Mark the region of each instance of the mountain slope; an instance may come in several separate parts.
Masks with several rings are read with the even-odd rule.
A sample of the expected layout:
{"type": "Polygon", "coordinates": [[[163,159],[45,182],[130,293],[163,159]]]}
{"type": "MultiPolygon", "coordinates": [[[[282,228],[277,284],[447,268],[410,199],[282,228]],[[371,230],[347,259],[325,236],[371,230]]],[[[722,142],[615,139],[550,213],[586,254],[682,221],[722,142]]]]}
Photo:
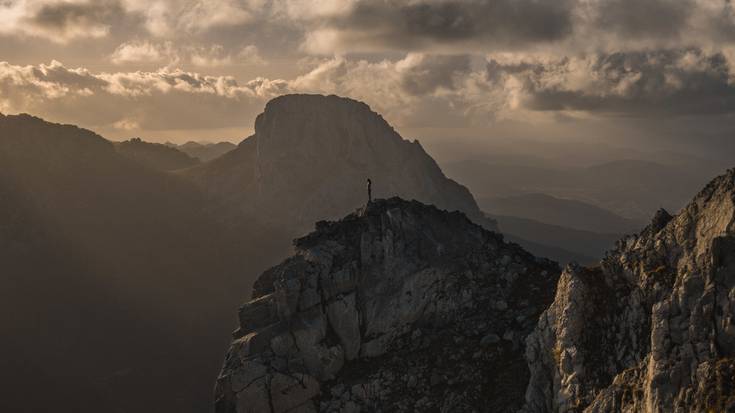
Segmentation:
{"type": "Polygon", "coordinates": [[[561,276],[554,303],[542,316],[535,331],[527,340],[527,355],[531,376],[526,395],[526,412],[575,411],[646,411],[732,411],[735,407],[735,293],[735,169],[709,183],[678,215],[673,217],[662,210],[640,234],[623,239],[598,268],[568,267],[561,276]]]}
{"type": "Polygon", "coordinates": [[[516,245],[503,243],[501,236],[473,224],[462,213],[441,211],[434,207],[395,198],[377,201],[337,222],[317,222],[316,231],[296,241],[295,255],[262,274],[255,284],[253,298],[239,310],[240,323],[216,386],[217,413],[248,411],[269,412],[302,411],[427,411],[511,411],[519,409],[528,376],[522,361],[521,341],[550,300],[558,272],[557,264],[535,258],[516,245]]]}
{"type": "Polygon", "coordinates": [[[473,161],[452,162],[443,166],[448,176],[466,184],[478,198],[504,197],[537,193],[544,193],[559,198],[578,200],[605,209],[623,217],[637,221],[644,221],[661,207],[676,211],[684,206],[692,195],[712,178],[708,168],[697,168],[666,165],[653,162],[633,160],[623,160],[587,167],[561,167],[557,168],[520,165],[511,165],[473,161]]]}
{"type": "Polygon", "coordinates": [[[599,233],[624,234],[639,230],[644,226],[636,221],[621,217],[609,211],[587,203],[575,200],[558,198],[540,193],[535,193],[506,197],[483,198],[478,200],[482,209],[490,214],[510,216],[529,219],[553,225],[574,229],[599,233]]]}
{"type": "Polygon", "coordinates": [[[169,143],[165,145],[173,147],[186,154],[203,162],[206,162],[219,157],[236,148],[237,146],[231,142],[203,143],[190,141],[180,145],[169,143]]]}
{"type": "Polygon", "coordinates": [[[363,103],[335,96],[307,95],[286,95],[271,100],[255,121],[255,134],[244,141],[234,150],[204,165],[185,172],[222,205],[240,213],[267,218],[270,224],[277,224],[293,230],[295,235],[307,231],[314,221],[339,217],[365,204],[367,200],[366,179],[373,180],[373,197],[399,196],[433,204],[443,209],[463,211],[474,220],[492,226],[483,216],[472,196],[466,188],[445,177],[439,167],[417,142],[406,141],[380,116],[363,103]]]}
{"type": "Polygon", "coordinates": [[[122,156],[157,170],[164,171],[168,171],[190,167],[199,163],[199,161],[183,152],[171,147],[161,144],[151,143],[143,141],[139,138],[134,138],[127,141],[119,142],[115,143],[115,148],[122,156]]]}
{"type": "Polygon", "coordinates": [[[118,154],[113,144],[92,132],[72,126],[54,124],[26,115],[0,117],[0,288],[0,318],[6,333],[14,339],[0,342],[0,352],[7,355],[0,364],[0,383],[5,391],[0,410],[13,412],[58,410],[80,412],[119,411],[199,412],[206,409],[210,400],[209,383],[219,366],[219,350],[224,343],[218,333],[228,325],[227,314],[253,280],[246,274],[266,267],[273,233],[245,220],[225,227],[207,214],[203,196],[193,184],[143,166],[118,154]],[[48,397],[37,397],[39,386],[48,397]]]}
{"type": "Polygon", "coordinates": [[[536,255],[553,259],[561,263],[566,263],[570,261],[562,256],[556,254],[548,255],[544,252],[536,249],[534,245],[527,242],[560,249],[578,255],[573,259],[580,263],[591,264],[602,258],[607,250],[613,247],[620,236],[616,234],[602,234],[551,225],[528,219],[505,216],[492,215],[491,217],[498,223],[499,230],[508,237],[536,255]]]}

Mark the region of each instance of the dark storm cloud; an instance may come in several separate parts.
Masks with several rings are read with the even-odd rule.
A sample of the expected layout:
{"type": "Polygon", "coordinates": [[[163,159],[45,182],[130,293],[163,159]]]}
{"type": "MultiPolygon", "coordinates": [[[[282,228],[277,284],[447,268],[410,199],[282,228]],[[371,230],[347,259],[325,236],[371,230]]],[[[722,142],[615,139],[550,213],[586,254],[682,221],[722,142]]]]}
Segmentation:
{"type": "Polygon", "coordinates": [[[358,28],[381,27],[386,37],[398,40],[402,38],[411,39],[424,38],[449,42],[458,40],[477,39],[518,43],[555,40],[568,35],[572,29],[571,12],[573,3],[566,0],[547,2],[532,0],[486,0],[480,1],[413,2],[396,5],[383,2],[361,2],[348,21],[358,28]]]}
{"type": "Polygon", "coordinates": [[[600,28],[617,34],[623,38],[632,38],[637,39],[650,37],[655,38],[677,36],[685,29],[690,12],[695,8],[692,0],[608,0],[600,3],[599,14],[595,22],[600,28]]]}
{"type": "MultiPolygon", "coordinates": [[[[361,43],[373,48],[400,49],[425,49],[437,44],[480,44],[506,47],[555,41],[569,36],[573,29],[572,13],[575,3],[570,0],[548,1],[527,0],[417,1],[394,0],[390,1],[361,1],[346,14],[331,17],[318,22],[312,29],[317,31],[326,27],[337,31],[344,42],[359,48],[361,43]]],[[[307,48],[319,49],[308,44],[307,39],[307,48]]]]}
{"type": "MultiPolygon", "coordinates": [[[[602,54],[595,56],[572,67],[568,59],[555,65],[538,65],[526,71],[524,78],[528,94],[527,105],[530,109],[543,111],[576,110],[637,116],[656,116],[719,114],[735,112],[735,90],[731,65],[722,53],[707,53],[697,49],[602,54]],[[582,77],[589,80],[579,85],[563,78],[567,76],[582,77]],[[570,75],[572,68],[579,72],[570,75]],[[580,73],[584,69],[588,73],[580,73]]],[[[508,72],[517,71],[518,67],[509,67],[508,72]]]]}
{"type": "Polygon", "coordinates": [[[117,22],[125,12],[121,4],[115,1],[92,1],[80,3],[63,2],[44,4],[25,19],[25,23],[37,30],[49,36],[57,36],[56,40],[66,40],[76,37],[101,37],[108,34],[113,23],[117,22]]]}

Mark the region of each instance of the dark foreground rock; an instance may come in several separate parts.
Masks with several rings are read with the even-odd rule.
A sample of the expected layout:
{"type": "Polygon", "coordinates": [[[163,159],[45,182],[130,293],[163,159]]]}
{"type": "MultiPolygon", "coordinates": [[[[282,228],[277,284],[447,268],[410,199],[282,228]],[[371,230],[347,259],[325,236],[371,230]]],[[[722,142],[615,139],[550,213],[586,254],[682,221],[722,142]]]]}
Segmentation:
{"type": "Polygon", "coordinates": [[[295,241],[295,255],[263,274],[254,286],[253,299],[240,309],[240,322],[216,386],[216,412],[221,413],[239,412],[378,411],[515,411],[521,408],[529,373],[524,360],[524,339],[533,329],[540,313],[550,304],[559,271],[555,263],[535,258],[516,245],[504,243],[501,236],[472,223],[462,213],[442,211],[434,207],[395,198],[377,201],[338,222],[319,222],[314,233],[295,241]]]}
{"type": "Polygon", "coordinates": [[[642,233],[622,240],[597,268],[568,267],[561,276],[554,303],[543,315],[536,330],[528,339],[527,356],[531,373],[524,411],[534,412],[734,412],[735,405],[735,169],[713,181],[697,195],[695,199],[675,217],[661,210],[642,233]]]}

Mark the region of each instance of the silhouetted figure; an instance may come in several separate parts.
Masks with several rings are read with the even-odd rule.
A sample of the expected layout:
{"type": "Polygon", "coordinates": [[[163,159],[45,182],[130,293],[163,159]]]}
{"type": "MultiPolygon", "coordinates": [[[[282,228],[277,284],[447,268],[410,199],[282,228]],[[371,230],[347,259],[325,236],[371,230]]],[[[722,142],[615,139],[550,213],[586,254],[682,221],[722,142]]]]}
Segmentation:
{"type": "Polygon", "coordinates": [[[371,187],[372,183],[371,179],[368,178],[367,181],[368,203],[372,202],[372,196],[371,187]]]}

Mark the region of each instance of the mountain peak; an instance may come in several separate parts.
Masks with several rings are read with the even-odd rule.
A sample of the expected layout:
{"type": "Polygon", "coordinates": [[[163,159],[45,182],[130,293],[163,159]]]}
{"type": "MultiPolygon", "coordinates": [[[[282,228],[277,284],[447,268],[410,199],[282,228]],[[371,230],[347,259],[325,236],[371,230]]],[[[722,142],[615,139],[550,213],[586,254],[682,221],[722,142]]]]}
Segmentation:
{"type": "Polygon", "coordinates": [[[363,102],[347,97],[338,96],[333,94],[329,95],[315,94],[286,94],[274,98],[267,102],[265,108],[264,112],[282,109],[296,109],[300,111],[310,108],[314,110],[322,110],[326,107],[330,106],[344,108],[350,108],[353,110],[360,110],[378,114],[371,110],[370,106],[363,102]]]}
{"type": "Polygon", "coordinates": [[[485,219],[468,189],[446,177],[436,163],[418,143],[405,140],[379,115],[362,102],[332,95],[286,95],[271,100],[255,121],[255,133],[226,155],[190,172],[212,196],[225,200],[228,205],[237,204],[236,212],[268,217],[273,225],[297,228],[302,234],[316,221],[337,218],[365,204],[367,200],[366,180],[371,178],[374,197],[384,198],[396,196],[436,205],[442,209],[462,211],[474,221],[494,228],[489,220],[485,219]]]}
{"type": "Polygon", "coordinates": [[[551,300],[558,269],[555,263],[535,258],[516,245],[504,243],[501,236],[474,224],[462,213],[445,211],[418,202],[395,198],[378,200],[336,222],[318,222],[316,231],[296,241],[295,255],[262,274],[255,284],[253,298],[239,310],[240,323],[217,384],[217,413],[247,410],[268,412],[301,411],[347,411],[374,410],[378,406],[386,411],[425,410],[459,411],[472,410],[507,410],[520,405],[527,378],[523,372],[522,339],[531,329],[539,313],[551,300]],[[452,376],[452,384],[442,394],[431,389],[452,376]]]}

